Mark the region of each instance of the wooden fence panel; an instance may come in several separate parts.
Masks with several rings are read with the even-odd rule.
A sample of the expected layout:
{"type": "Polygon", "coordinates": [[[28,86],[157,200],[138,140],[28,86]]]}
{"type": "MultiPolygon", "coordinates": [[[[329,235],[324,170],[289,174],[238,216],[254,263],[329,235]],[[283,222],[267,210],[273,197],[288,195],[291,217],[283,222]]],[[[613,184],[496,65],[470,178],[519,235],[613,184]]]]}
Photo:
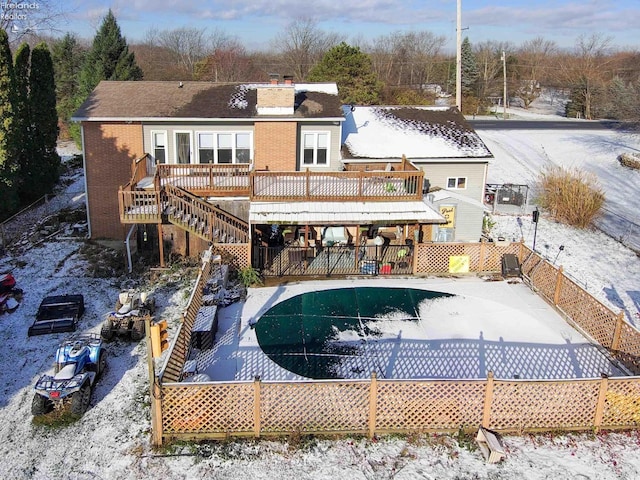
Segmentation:
{"type": "Polygon", "coordinates": [[[479,426],[482,420],[484,396],[486,381],[403,381],[380,380],[378,384],[376,423],[376,431],[380,433],[403,432],[419,430],[456,431],[462,426],[479,426]]]}
{"type": "Polygon", "coordinates": [[[600,344],[608,348],[612,346],[617,317],[615,313],[594,298],[587,292],[566,276],[562,275],[559,299],[556,306],[593,339],[600,344]]]}
{"type": "Polygon", "coordinates": [[[594,421],[599,389],[599,380],[577,380],[560,382],[546,381],[515,381],[511,382],[495,381],[493,391],[490,420],[490,428],[498,430],[522,432],[527,431],[560,429],[577,430],[590,428],[594,425],[594,421]]]}
{"type": "Polygon", "coordinates": [[[213,437],[231,434],[253,434],[254,418],[254,407],[253,384],[244,383],[206,384],[172,384],[163,386],[162,411],[163,434],[168,437],[199,434],[213,437]]]}
{"type": "Polygon", "coordinates": [[[304,433],[331,432],[367,433],[369,402],[369,381],[338,381],[337,382],[261,383],[261,429],[263,433],[299,432],[304,433]]]}
{"type": "Polygon", "coordinates": [[[609,379],[603,418],[603,426],[611,428],[618,427],[626,428],[640,425],[640,383],[638,378],[628,379],[609,379]]]}

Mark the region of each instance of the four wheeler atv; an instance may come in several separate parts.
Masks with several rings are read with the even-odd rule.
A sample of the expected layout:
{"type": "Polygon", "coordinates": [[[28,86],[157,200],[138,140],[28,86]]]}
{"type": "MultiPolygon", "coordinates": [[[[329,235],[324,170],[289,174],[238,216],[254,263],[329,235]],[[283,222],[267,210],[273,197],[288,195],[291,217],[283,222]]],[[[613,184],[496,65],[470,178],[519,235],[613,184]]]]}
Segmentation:
{"type": "Polygon", "coordinates": [[[36,384],[34,397],[32,403],[32,415],[43,415],[56,408],[63,408],[70,404],[70,410],[72,414],[79,416],[85,413],[89,406],[93,385],[106,368],[106,352],[103,348],[103,343],[97,334],[84,334],[71,337],[60,345],[56,353],[55,375],[42,375],[36,384]]]}
{"type": "Polygon", "coordinates": [[[116,306],[116,310],[109,313],[101,328],[101,336],[105,341],[109,341],[113,339],[115,335],[128,335],[134,341],[139,341],[144,337],[145,331],[145,323],[146,319],[151,317],[155,311],[155,302],[153,298],[144,292],[138,292],[134,290],[130,290],[125,292],[120,293],[116,306]]]}

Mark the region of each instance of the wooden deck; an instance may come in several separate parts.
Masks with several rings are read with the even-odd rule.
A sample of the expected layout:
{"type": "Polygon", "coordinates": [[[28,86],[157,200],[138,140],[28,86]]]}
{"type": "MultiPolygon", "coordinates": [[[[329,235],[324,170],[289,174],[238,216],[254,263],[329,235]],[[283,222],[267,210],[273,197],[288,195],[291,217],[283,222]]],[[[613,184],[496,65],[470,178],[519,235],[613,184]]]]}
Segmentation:
{"type": "Polygon", "coordinates": [[[186,165],[157,165],[154,178],[145,188],[141,187],[143,179],[151,176],[146,156],[135,161],[132,167],[132,181],[119,189],[120,216],[122,223],[158,223],[162,221],[161,214],[166,206],[168,186],[177,187],[197,197],[245,197],[258,202],[297,202],[310,201],[333,202],[396,201],[422,200],[425,174],[406,161],[402,164],[410,166],[407,170],[397,171],[287,172],[253,171],[250,165],[220,165],[208,164],[186,165]]]}

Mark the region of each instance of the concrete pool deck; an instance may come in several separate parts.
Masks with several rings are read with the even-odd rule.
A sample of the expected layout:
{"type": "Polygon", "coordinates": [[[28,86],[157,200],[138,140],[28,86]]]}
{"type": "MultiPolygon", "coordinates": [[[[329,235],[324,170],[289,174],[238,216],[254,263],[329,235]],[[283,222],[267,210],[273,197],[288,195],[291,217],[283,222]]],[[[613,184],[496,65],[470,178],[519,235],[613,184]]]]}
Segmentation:
{"type": "Polygon", "coordinates": [[[353,345],[358,354],[340,357],[335,368],[338,377],[351,379],[368,378],[374,370],[380,378],[407,379],[484,379],[490,369],[498,379],[555,379],[600,378],[603,373],[613,377],[627,375],[610,361],[604,350],[592,344],[570,325],[550,306],[520,281],[489,281],[477,277],[449,278],[382,278],[378,277],[340,280],[318,280],[285,284],[274,287],[250,288],[245,301],[218,310],[218,329],[214,349],[197,352],[198,371],[209,375],[212,381],[252,380],[258,375],[263,381],[308,380],[281,367],[264,354],[258,342],[254,325],[273,306],[294,296],[309,292],[328,289],[362,287],[414,288],[449,293],[457,296],[422,303],[419,314],[419,321],[409,322],[389,316],[375,319],[379,336],[360,338],[356,335],[341,335],[340,341],[353,345]]]}

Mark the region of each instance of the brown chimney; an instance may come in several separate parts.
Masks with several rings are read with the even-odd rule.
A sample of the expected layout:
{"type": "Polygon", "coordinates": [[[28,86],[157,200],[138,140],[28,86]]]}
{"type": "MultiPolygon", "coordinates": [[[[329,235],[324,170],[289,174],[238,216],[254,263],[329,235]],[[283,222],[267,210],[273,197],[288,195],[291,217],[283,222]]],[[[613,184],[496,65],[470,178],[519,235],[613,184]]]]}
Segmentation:
{"type": "Polygon", "coordinates": [[[271,73],[269,74],[270,80],[270,84],[273,85],[277,85],[279,81],[279,74],[275,73],[271,73]]]}
{"type": "Polygon", "coordinates": [[[285,86],[286,85],[292,85],[293,83],[293,76],[291,75],[286,75],[284,76],[283,77],[285,86]]]}

